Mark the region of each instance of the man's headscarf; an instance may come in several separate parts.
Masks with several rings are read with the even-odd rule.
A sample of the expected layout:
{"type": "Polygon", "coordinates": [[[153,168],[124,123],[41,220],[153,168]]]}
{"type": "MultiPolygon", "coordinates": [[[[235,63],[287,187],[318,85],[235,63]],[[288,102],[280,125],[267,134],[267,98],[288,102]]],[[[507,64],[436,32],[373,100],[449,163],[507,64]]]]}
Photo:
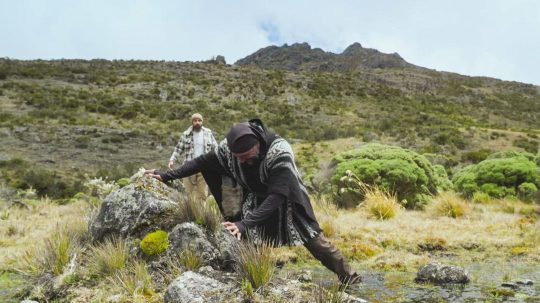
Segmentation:
{"type": "Polygon", "coordinates": [[[259,142],[255,133],[253,132],[248,123],[239,123],[232,126],[230,130],[226,136],[227,143],[230,151],[238,154],[246,152],[254,146],[259,142]]]}

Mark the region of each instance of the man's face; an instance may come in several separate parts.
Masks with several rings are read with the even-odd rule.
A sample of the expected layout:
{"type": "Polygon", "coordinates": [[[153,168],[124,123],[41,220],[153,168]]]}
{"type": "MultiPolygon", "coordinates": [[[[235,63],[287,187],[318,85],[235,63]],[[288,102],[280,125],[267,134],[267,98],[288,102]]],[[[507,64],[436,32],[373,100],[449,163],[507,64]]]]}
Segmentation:
{"type": "Polygon", "coordinates": [[[253,165],[258,158],[259,153],[260,145],[258,142],[257,144],[247,151],[242,153],[232,153],[234,157],[236,157],[241,164],[245,163],[249,165],[253,165]]]}
{"type": "Polygon", "coordinates": [[[193,120],[192,118],[192,123],[194,131],[195,130],[200,130],[203,124],[203,120],[199,118],[194,118],[193,120]]]}

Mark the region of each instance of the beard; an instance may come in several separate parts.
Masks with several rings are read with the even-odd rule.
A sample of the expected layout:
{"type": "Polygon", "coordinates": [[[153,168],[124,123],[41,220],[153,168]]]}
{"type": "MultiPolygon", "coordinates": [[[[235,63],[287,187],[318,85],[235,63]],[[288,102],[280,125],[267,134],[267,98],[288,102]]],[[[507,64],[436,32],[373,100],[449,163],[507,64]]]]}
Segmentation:
{"type": "Polygon", "coordinates": [[[203,125],[196,124],[194,125],[193,126],[193,130],[197,131],[201,130],[202,126],[203,125]]]}
{"type": "Polygon", "coordinates": [[[254,166],[259,164],[260,162],[260,153],[256,153],[258,154],[254,157],[250,159],[245,162],[244,161],[244,165],[249,166],[254,166]]]}

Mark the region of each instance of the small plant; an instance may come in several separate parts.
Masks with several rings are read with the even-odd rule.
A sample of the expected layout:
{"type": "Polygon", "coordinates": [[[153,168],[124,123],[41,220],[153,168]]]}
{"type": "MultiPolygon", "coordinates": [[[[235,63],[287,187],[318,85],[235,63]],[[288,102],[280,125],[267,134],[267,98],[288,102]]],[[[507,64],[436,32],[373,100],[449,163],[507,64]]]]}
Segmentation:
{"type": "Polygon", "coordinates": [[[181,252],[179,257],[180,259],[180,264],[182,264],[187,270],[191,271],[195,271],[199,269],[202,266],[203,262],[202,258],[194,251],[190,249],[186,249],[181,252]]]}
{"type": "Polygon", "coordinates": [[[335,224],[329,219],[325,219],[327,220],[322,220],[321,227],[324,233],[327,237],[331,237],[335,235],[336,235],[337,232],[335,224]]]}
{"type": "Polygon", "coordinates": [[[470,207],[462,200],[461,200],[457,194],[450,192],[444,192],[435,198],[434,211],[439,215],[446,216],[454,218],[458,218],[467,215],[470,211],[470,207]]]}
{"type": "Polygon", "coordinates": [[[212,201],[196,201],[193,199],[189,198],[178,204],[178,207],[169,214],[169,219],[177,223],[190,222],[194,222],[199,225],[204,226],[212,231],[216,231],[221,227],[222,217],[216,203],[212,201]]]}
{"type": "Polygon", "coordinates": [[[150,297],[154,295],[154,292],[152,283],[152,279],[146,267],[145,262],[137,261],[132,264],[118,271],[110,280],[110,281],[119,286],[125,292],[130,295],[142,295],[146,297],[150,297]]]}
{"type": "Polygon", "coordinates": [[[91,276],[100,276],[102,275],[107,276],[112,275],[118,271],[125,268],[129,259],[129,253],[125,242],[121,239],[112,238],[106,240],[101,244],[97,246],[91,247],[89,257],[89,263],[88,267],[91,276]]]}
{"type": "Polygon", "coordinates": [[[162,230],[158,230],[148,234],[144,237],[140,243],[140,248],[146,255],[151,256],[159,254],[165,251],[169,246],[168,233],[162,230]]]}
{"type": "Polygon", "coordinates": [[[344,285],[337,283],[333,283],[329,288],[325,287],[320,283],[314,288],[313,294],[314,302],[319,303],[338,303],[345,302],[346,296],[345,291],[348,285],[344,285]]]}
{"type": "Polygon", "coordinates": [[[246,280],[251,284],[252,288],[256,291],[263,287],[270,282],[275,270],[276,263],[271,244],[267,242],[257,245],[249,241],[244,243],[239,244],[239,258],[237,266],[238,266],[237,271],[241,274],[242,278],[246,280]]]}
{"type": "Polygon", "coordinates": [[[241,290],[245,297],[249,299],[252,299],[254,295],[254,291],[253,287],[251,283],[248,279],[244,278],[242,278],[241,285],[241,290]]]}
{"type": "Polygon", "coordinates": [[[351,245],[349,250],[348,251],[348,255],[350,259],[355,260],[364,260],[374,256],[382,252],[382,249],[377,246],[367,243],[357,243],[351,245]]]}
{"type": "Polygon", "coordinates": [[[475,203],[484,204],[488,204],[491,202],[491,198],[489,195],[489,194],[479,191],[476,192],[475,191],[472,197],[472,202],[475,203]]]}
{"type": "Polygon", "coordinates": [[[108,194],[117,189],[118,189],[118,185],[113,181],[109,182],[105,179],[100,178],[102,177],[90,179],[87,176],[87,180],[84,184],[88,191],[89,195],[100,198],[105,198],[108,194]]]}
{"type": "Polygon", "coordinates": [[[400,211],[402,207],[397,201],[396,195],[390,193],[382,189],[377,186],[369,186],[360,182],[359,185],[364,193],[364,202],[360,205],[365,209],[371,214],[371,216],[378,220],[385,220],[393,218],[400,211]]]}

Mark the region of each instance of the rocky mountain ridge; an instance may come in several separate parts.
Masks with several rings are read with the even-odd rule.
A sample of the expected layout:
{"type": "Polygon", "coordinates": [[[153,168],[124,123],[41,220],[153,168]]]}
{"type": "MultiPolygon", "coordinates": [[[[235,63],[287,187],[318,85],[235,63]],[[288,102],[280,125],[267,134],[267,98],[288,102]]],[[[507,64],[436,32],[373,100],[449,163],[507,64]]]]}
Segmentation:
{"type": "Polygon", "coordinates": [[[275,46],[270,46],[263,48],[248,56],[239,60],[234,64],[241,65],[255,65],[264,68],[280,69],[292,71],[299,70],[315,71],[336,72],[352,72],[367,69],[376,69],[399,68],[422,69],[422,68],[407,62],[397,53],[387,54],[374,49],[364,48],[360,43],[356,42],[347,47],[341,54],[326,52],[319,48],[313,48],[307,43],[297,43],[290,45],[285,44],[281,47],[275,46]]]}

